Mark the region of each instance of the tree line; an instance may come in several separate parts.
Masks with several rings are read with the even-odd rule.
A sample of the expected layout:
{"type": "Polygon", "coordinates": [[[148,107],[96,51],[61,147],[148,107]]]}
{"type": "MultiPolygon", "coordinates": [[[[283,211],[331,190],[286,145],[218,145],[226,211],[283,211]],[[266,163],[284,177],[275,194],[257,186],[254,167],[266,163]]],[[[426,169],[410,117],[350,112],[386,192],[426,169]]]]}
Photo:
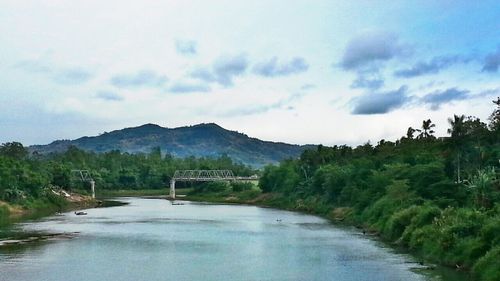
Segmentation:
{"type": "Polygon", "coordinates": [[[16,203],[29,199],[34,199],[46,196],[48,188],[77,189],[81,191],[89,190],[88,183],[82,182],[74,170],[88,170],[95,181],[98,189],[116,190],[121,189],[153,189],[166,188],[175,170],[192,169],[230,169],[237,175],[246,176],[254,175],[256,171],[247,166],[233,161],[226,154],[216,158],[198,158],[194,157],[176,158],[168,154],[164,155],[159,148],[154,148],[150,153],[142,154],[131,154],[118,151],[112,151],[104,153],[96,153],[85,151],[73,146],[63,153],[56,153],[47,155],[29,154],[28,149],[18,142],[11,142],[0,145],[0,200],[16,203]]]}

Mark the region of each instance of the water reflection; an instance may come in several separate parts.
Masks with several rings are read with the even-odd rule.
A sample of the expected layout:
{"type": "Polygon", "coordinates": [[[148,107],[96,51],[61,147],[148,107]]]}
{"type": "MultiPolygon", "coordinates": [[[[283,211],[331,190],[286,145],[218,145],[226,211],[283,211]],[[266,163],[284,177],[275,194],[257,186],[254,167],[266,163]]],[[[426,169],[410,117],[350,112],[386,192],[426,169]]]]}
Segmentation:
{"type": "Polygon", "coordinates": [[[351,230],[334,227],[321,218],[289,212],[250,206],[218,205],[189,203],[174,206],[167,200],[128,198],[129,205],[107,208],[86,210],[88,216],[76,216],[72,213],[17,225],[22,230],[46,233],[79,233],[75,238],[57,240],[20,247],[10,250],[0,249],[0,271],[6,280],[182,280],[424,280],[423,276],[409,270],[415,263],[408,263],[408,258],[381,247],[377,242],[363,238],[351,230]]]}

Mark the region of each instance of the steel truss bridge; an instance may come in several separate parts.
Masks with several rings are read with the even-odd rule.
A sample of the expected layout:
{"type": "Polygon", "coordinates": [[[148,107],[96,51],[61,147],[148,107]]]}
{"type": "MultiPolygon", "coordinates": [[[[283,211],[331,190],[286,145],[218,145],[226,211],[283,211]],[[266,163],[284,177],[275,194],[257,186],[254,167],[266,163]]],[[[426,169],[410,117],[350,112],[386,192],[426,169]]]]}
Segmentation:
{"type": "Polygon", "coordinates": [[[239,176],[235,176],[231,170],[176,170],[170,182],[170,198],[175,200],[175,183],[178,181],[196,182],[219,181],[253,181],[258,180],[258,176],[243,177],[239,176]]]}

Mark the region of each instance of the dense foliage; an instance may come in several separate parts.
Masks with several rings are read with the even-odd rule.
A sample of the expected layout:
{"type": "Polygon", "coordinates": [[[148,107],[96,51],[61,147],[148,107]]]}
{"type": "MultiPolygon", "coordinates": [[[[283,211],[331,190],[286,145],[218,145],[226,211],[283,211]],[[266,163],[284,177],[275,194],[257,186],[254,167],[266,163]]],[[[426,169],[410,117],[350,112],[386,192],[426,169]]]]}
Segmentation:
{"type": "Polygon", "coordinates": [[[184,169],[230,169],[236,174],[244,176],[252,175],[256,172],[248,167],[234,162],[227,156],[222,156],[218,158],[175,158],[169,155],[163,155],[158,147],[147,154],[131,154],[114,151],[99,154],[90,152],[86,152],[75,147],[71,147],[64,153],[44,156],[40,155],[29,156],[27,150],[19,143],[3,143],[0,147],[0,200],[16,203],[47,196],[49,187],[54,188],[61,187],[68,190],[77,189],[84,191],[89,189],[88,183],[81,181],[79,175],[71,171],[76,170],[89,170],[96,183],[97,189],[121,189],[166,188],[175,170],[184,169]]]}
{"type": "Polygon", "coordinates": [[[278,166],[266,166],[259,184],[263,191],[281,194],[285,206],[324,214],[339,220],[349,220],[360,225],[390,241],[403,245],[431,261],[455,267],[460,270],[471,269],[475,276],[483,280],[500,280],[500,274],[500,173],[500,126],[500,98],[495,103],[498,107],[491,116],[489,126],[475,117],[455,116],[449,119],[449,138],[435,138],[431,120],[424,120],[421,129],[409,128],[406,135],[395,142],[381,140],[374,146],[369,143],[353,148],[347,146],[319,147],[315,150],[305,151],[299,159],[284,161],[278,166]]]}

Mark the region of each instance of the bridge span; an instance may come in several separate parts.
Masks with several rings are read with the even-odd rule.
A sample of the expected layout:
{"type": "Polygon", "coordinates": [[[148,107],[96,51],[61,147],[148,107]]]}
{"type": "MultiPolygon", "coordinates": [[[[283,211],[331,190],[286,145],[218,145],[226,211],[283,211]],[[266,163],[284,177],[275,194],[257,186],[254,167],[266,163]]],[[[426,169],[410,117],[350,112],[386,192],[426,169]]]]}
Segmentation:
{"type": "Polygon", "coordinates": [[[252,176],[248,177],[236,176],[234,174],[231,170],[176,170],[170,182],[170,198],[175,200],[175,183],[178,181],[196,182],[219,181],[250,181],[259,180],[258,176],[252,176]]]}

